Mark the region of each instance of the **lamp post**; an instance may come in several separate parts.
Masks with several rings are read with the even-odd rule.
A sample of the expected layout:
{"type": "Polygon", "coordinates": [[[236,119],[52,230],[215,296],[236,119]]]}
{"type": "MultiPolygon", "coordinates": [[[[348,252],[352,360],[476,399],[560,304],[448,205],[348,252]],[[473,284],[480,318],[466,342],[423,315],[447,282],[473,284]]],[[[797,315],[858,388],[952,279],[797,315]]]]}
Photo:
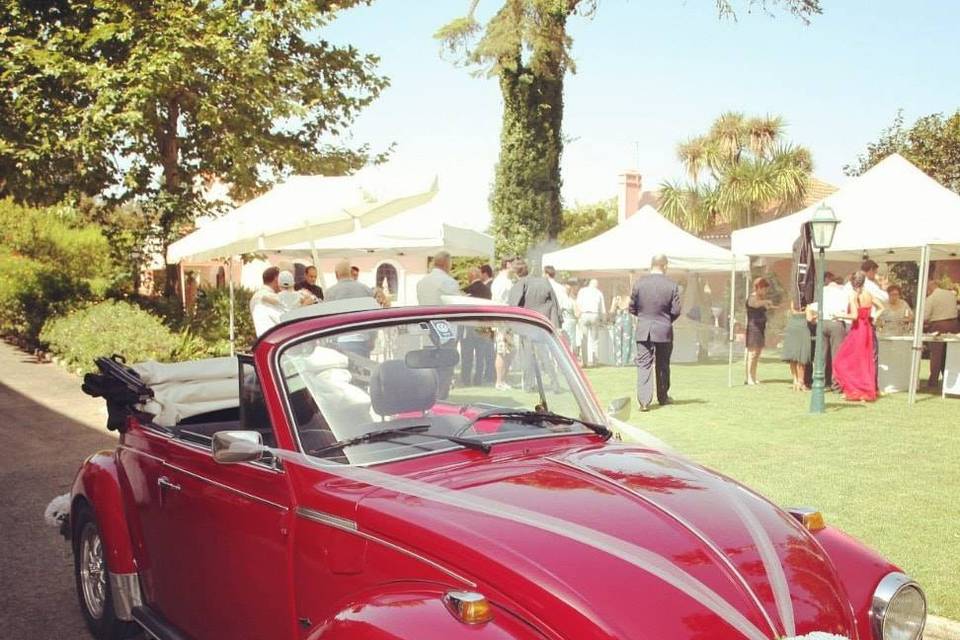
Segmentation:
{"type": "Polygon", "coordinates": [[[831,246],[836,228],[839,222],[832,208],[823,204],[815,212],[811,220],[812,244],[818,251],[818,257],[816,275],[819,280],[817,284],[817,313],[814,368],[810,410],[810,414],[821,414],[825,412],[825,360],[823,352],[823,310],[825,255],[825,250],[831,246]]]}

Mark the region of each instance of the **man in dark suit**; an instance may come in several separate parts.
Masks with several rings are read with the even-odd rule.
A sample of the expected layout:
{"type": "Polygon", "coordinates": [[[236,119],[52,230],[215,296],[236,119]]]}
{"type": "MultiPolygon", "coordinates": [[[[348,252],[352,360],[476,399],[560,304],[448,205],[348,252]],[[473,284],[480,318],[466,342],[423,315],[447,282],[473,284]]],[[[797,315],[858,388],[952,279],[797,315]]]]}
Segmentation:
{"type": "Polygon", "coordinates": [[[681,314],[681,305],[678,285],[664,275],[668,262],[666,256],[658,255],[651,262],[650,274],[639,279],[634,286],[630,302],[630,313],[637,317],[635,338],[637,343],[636,363],[638,368],[637,395],[641,411],[647,411],[652,401],[654,369],[656,377],[656,393],[659,405],[671,403],[668,393],[670,385],[670,360],[673,343],[673,323],[681,314]]]}

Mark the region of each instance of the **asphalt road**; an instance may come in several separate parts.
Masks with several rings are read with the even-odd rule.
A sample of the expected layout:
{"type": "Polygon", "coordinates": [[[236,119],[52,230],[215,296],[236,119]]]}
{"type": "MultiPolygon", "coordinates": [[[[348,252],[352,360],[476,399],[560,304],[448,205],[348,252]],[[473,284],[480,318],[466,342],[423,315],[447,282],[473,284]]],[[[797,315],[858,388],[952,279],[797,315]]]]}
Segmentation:
{"type": "Polygon", "coordinates": [[[0,341],[0,640],[90,640],[76,599],[71,550],[55,529],[46,525],[43,518],[44,509],[53,497],[68,492],[81,461],[92,452],[113,446],[117,439],[103,428],[105,419],[101,401],[86,396],[79,390],[79,380],[52,364],[44,364],[0,341]]]}

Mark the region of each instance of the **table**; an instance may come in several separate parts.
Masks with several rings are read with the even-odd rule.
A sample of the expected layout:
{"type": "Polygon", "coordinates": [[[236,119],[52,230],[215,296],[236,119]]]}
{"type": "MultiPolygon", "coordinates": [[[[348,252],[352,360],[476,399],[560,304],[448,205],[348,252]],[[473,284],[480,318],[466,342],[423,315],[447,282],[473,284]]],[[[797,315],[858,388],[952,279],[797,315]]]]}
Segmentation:
{"type": "MultiPolygon", "coordinates": [[[[879,337],[878,372],[879,388],[881,392],[888,393],[908,391],[909,385],[913,336],[907,336],[883,336],[879,337]]],[[[945,334],[939,335],[923,334],[921,340],[925,343],[947,343],[946,365],[944,375],[943,395],[960,395],[960,347],[954,347],[953,343],[960,343],[960,336],[945,334]]]]}

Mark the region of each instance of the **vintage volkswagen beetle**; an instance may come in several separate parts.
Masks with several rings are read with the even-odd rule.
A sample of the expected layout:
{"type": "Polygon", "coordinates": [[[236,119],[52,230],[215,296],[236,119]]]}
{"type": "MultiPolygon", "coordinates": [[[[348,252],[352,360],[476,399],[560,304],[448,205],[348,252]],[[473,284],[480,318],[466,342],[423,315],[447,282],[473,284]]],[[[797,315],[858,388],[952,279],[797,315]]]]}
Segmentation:
{"type": "MultiPolygon", "coordinates": [[[[154,638],[235,639],[577,639],[769,640],[820,632],[858,640],[917,640],[927,616],[923,591],[899,569],[825,522],[811,509],[782,510],[735,482],[678,456],[598,407],[595,396],[560,339],[541,316],[518,309],[462,306],[373,310],[360,303],[329,303],[320,315],[285,322],[260,338],[251,355],[239,357],[239,400],[220,405],[207,398],[216,382],[190,386],[183,378],[201,378],[224,363],[188,363],[151,388],[145,368],[89,379],[87,389],[106,397],[121,434],[117,449],[95,454],[84,463],[73,486],[70,522],[80,604],[93,633],[100,639],[121,638],[144,627],[154,638]],[[491,367],[495,358],[508,361],[513,389],[471,385],[477,361],[491,367]],[[178,410],[145,412],[163,394],[178,410]]],[[[610,413],[629,411],[629,402],[619,402],[610,413]]]]}

